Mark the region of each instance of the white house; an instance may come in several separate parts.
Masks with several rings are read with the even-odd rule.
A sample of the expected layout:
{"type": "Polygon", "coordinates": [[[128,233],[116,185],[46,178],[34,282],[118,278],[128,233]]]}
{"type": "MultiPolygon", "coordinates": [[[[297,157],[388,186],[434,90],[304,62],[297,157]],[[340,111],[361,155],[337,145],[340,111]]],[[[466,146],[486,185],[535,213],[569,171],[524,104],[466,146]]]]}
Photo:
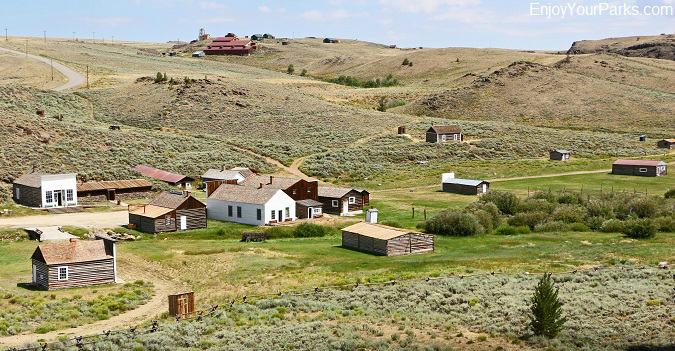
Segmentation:
{"type": "Polygon", "coordinates": [[[278,189],[263,187],[253,187],[230,184],[222,184],[207,197],[207,214],[208,218],[222,221],[233,222],[252,225],[262,225],[279,222],[296,220],[296,205],[294,200],[282,190],[278,189]]]}
{"type": "Polygon", "coordinates": [[[76,173],[66,174],[47,174],[39,171],[34,166],[32,171],[21,176],[13,181],[13,200],[19,204],[31,207],[54,207],[77,206],[77,188],[76,173]]]}

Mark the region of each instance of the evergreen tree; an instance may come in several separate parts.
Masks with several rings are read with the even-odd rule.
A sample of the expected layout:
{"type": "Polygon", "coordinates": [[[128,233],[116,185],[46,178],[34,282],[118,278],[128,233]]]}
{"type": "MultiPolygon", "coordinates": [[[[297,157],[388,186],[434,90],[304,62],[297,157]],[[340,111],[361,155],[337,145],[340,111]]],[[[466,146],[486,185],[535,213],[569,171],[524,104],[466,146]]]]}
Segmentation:
{"type": "Polygon", "coordinates": [[[402,63],[402,65],[409,65],[410,63],[409,59],[407,58],[405,58],[402,63]]]}
{"type": "Polygon", "coordinates": [[[287,73],[292,75],[294,73],[295,69],[293,64],[290,64],[287,68],[287,73]]]}
{"type": "Polygon", "coordinates": [[[166,72],[164,72],[163,76],[162,81],[166,81],[168,80],[166,72]]]}
{"type": "Polygon", "coordinates": [[[543,335],[549,338],[555,337],[560,331],[566,321],[566,317],[562,316],[562,311],[560,302],[558,298],[558,289],[554,288],[550,273],[544,275],[539,282],[531,299],[531,305],[530,326],[535,335],[543,335]]]}
{"type": "Polygon", "coordinates": [[[163,79],[162,74],[161,72],[157,72],[157,73],[156,77],[154,81],[155,83],[159,83],[162,82],[163,79]]]}

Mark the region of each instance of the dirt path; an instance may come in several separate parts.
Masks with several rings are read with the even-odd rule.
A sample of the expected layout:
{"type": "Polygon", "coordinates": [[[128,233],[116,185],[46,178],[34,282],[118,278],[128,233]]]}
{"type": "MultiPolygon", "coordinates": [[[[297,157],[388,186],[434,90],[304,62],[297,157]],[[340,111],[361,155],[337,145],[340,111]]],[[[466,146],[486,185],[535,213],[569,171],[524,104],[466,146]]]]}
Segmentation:
{"type": "Polygon", "coordinates": [[[50,61],[50,59],[43,57],[29,54],[27,55],[24,53],[4,48],[0,48],[0,51],[3,51],[18,55],[25,56],[42,62],[48,65],[53,64],[54,69],[58,70],[60,72],[67,78],[68,82],[60,86],[51,90],[60,91],[80,86],[84,84],[86,79],[83,75],[72,69],[58,62],[54,61],[50,61]]]}
{"type": "Polygon", "coordinates": [[[301,160],[297,164],[294,161],[295,166],[294,168],[292,164],[291,167],[286,166],[277,160],[267,156],[259,154],[249,149],[234,145],[230,144],[226,144],[233,148],[253,155],[264,159],[268,162],[273,164],[278,167],[282,168],[283,171],[289,175],[307,179],[312,177],[310,177],[299,170],[299,166],[306,156],[302,158],[295,161],[301,160]]]}
{"type": "Polygon", "coordinates": [[[0,227],[9,227],[18,228],[48,226],[74,226],[88,228],[114,228],[128,223],[128,213],[124,210],[104,212],[90,212],[43,215],[18,217],[8,218],[0,218],[0,227]]]}

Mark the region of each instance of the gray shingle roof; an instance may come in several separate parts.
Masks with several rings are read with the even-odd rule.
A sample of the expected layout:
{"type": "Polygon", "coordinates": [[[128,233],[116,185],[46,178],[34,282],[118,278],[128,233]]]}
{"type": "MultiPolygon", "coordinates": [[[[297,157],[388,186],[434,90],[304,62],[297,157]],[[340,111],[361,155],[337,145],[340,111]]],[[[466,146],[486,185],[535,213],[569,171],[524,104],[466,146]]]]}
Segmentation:
{"type": "Polygon", "coordinates": [[[458,133],[462,132],[461,128],[457,125],[434,125],[429,129],[432,130],[438,134],[458,133]]]}
{"type": "Polygon", "coordinates": [[[41,187],[41,179],[42,175],[48,175],[44,172],[39,171],[37,172],[27,173],[22,175],[16,179],[12,183],[31,187],[35,187],[37,188],[41,187]]]}
{"type": "Polygon", "coordinates": [[[320,202],[312,199],[306,199],[304,200],[300,200],[296,201],[296,204],[307,207],[316,207],[324,205],[320,202]]]}
{"type": "Polygon", "coordinates": [[[113,258],[113,256],[107,254],[105,248],[103,240],[84,241],[78,240],[74,242],[52,243],[40,245],[35,251],[32,258],[50,265],[55,264],[59,264],[81,262],[93,261],[113,258]]]}
{"type": "Polygon", "coordinates": [[[243,176],[240,171],[232,170],[212,169],[208,169],[201,178],[217,179],[220,180],[226,180],[235,179],[237,175],[241,175],[243,176]]]}
{"type": "Polygon", "coordinates": [[[488,183],[482,180],[478,180],[462,179],[452,178],[454,179],[449,179],[443,182],[444,183],[451,184],[455,184],[471,186],[477,186],[485,182],[486,183],[488,183]]]}
{"type": "Polygon", "coordinates": [[[351,191],[356,189],[349,188],[331,187],[327,187],[319,186],[318,189],[318,196],[323,197],[341,198],[351,191]]]}
{"type": "Polygon", "coordinates": [[[247,186],[230,184],[221,184],[214,192],[209,195],[208,199],[213,200],[218,200],[232,202],[236,202],[254,204],[265,204],[275,195],[282,190],[272,187],[266,187],[260,188],[251,186],[247,186]]]}
{"type": "Polygon", "coordinates": [[[151,201],[150,201],[149,205],[152,205],[166,208],[175,209],[188,199],[189,195],[185,192],[180,192],[162,191],[151,201]]]}

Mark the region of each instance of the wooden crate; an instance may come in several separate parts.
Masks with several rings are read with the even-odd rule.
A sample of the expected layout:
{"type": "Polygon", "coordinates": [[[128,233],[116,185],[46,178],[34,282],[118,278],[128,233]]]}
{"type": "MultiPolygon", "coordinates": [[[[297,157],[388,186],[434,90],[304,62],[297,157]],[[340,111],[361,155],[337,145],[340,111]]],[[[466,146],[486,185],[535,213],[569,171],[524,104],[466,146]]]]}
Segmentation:
{"type": "Polygon", "coordinates": [[[266,235],[263,231],[263,233],[248,233],[244,232],[246,233],[242,233],[242,239],[241,241],[246,242],[257,241],[255,242],[265,241],[266,239],[266,235]]]}
{"type": "Polygon", "coordinates": [[[184,317],[192,313],[194,313],[195,309],[194,296],[194,292],[185,292],[168,296],[169,304],[169,316],[175,316],[180,315],[184,317]]]}

